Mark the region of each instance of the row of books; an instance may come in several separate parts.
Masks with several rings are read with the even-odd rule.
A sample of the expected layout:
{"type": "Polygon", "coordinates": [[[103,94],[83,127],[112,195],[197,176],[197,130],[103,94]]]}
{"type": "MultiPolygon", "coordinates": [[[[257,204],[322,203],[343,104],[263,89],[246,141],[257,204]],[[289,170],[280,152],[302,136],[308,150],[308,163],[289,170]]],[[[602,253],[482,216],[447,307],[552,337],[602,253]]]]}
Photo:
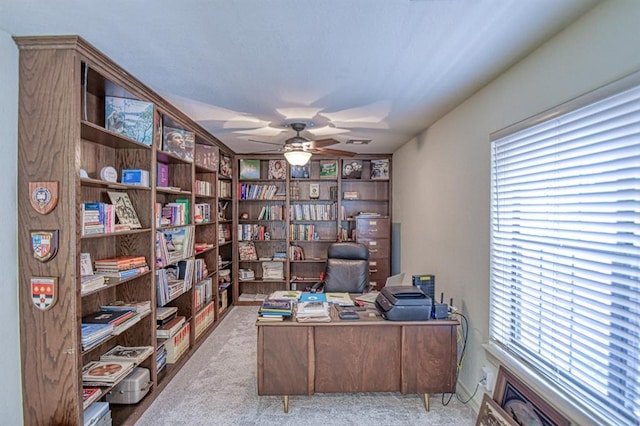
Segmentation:
{"type": "Polygon", "coordinates": [[[290,206],[289,211],[289,216],[290,220],[336,220],[336,204],[295,204],[290,206]]]}
{"type": "Polygon", "coordinates": [[[284,200],[286,196],[284,192],[284,188],[282,185],[268,184],[254,184],[240,183],[238,189],[239,189],[238,194],[239,199],[244,200],[284,200]]]}
{"type": "Polygon", "coordinates": [[[258,215],[257,220],[284,220],[284,215],[285,207],[282,205],[277,205],[263,205],[258,215]]]}
{"type": "Polygon", "coordinates": [[[203,196],[212,196],[213,194],[211,182],[199,180],[195,180],[194,185],[194,191],[196,195],[203,196]]]}
{"type": "Polygon", "coordinates": [[[194,206],[194,223],[209,223],[211,220],[211,212],[210,214],[211,209],[209,203],[195,203],[194,206]]]}
{"type": "Polygon", "coordinates": [[[222,180],[218,180],[218,196],[222,198],[231,198],[231,191],[232,185],[231,187],[231,182],[222,180]]]}
{"type": "Polygon", "coordinates": [[[86,202],[81,204],[81,234],[82,236],[115,232],[115,210],[113,205],[100,202],[86,202]]]}
{"type": "Polygon", "coordinates": [[[156,270],[156,284],[157,302],[158,306],[163,306],[180,295],[191,289],[193,281],[194,259],[189,259],[180,261],[176,264],[172,265],[156,270]]]}
{"type": "Polygon", "coordinates": [[[258,321],[280,321],[287,317],[292,316],[294,305],[292,300],[286,299],[276,299],[266,298],[262,303],[259,312],[258,321]]]}
{"type": "Polygon", "coordinates": [[[188,207],[189,203],[187,199],[180,199],[175,202],[167,203],[163,205],[156,203],[156,211],[160,213],[159,217],[157,217],[156,224],[158,227],[171,226],[181,226],[189,224],[189,211],[188,207]]]}
{"type": "Polygon", "coordinates": [[[288,249],[289,256],[289,260],[304,260],[305,256],[303,248],[299,246],[294,245],[290,245],[288,249]]]}
{"type": "Polygon", "coordinates": [[[316,225],[312,224],[290,224],[289,230],[290,234],[290,239],[295,240],[313,241],[320,239],[317,229],[316,225]]]}
{"type": "Polygon", "coordinates": [[[194,295],[196,311],[200,310],[206,303],[210,302],[213,298],[213,282],[212,278],[207,278],[198,282],[194,287],[194,295]]]}
{"type": "Polygon", "coordinates": [[[215,320],[215,305],[213,302],[209,302],[205,307],[196,314],[194,324],[194,335],[197,340],[214,322],[215,320]]]}
{"type": "Polygon", "coordinates": [[[262,225],[254,224],[239,224],[237,227],[239,241],[259,240],[261,241],[268,240],[267,235],[271,236],[270,235],[267,230],[266,226],[262,225]]]}

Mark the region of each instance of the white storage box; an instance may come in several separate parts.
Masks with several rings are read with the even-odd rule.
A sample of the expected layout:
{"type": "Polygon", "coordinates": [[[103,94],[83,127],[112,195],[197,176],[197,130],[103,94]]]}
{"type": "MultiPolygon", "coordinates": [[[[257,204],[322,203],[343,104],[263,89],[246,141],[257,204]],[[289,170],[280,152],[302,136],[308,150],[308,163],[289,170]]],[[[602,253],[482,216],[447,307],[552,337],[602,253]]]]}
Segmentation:
{"type": "Polygon", "coordinates": [[[106,401],[113,404],[136,404],[147,394],[151,386],[150,373],[148,369],[140,367],[137,367],[110,391],[106,394],[106,401]]]}

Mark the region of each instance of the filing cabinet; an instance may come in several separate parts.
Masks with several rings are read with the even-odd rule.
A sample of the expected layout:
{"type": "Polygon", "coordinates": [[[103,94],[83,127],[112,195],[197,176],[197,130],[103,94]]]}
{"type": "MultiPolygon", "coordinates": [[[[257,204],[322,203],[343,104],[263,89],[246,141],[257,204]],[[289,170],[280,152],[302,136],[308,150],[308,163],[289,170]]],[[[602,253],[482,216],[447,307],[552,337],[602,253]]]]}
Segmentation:
{"type": "Polygon", "coordinates": [[[369,251],[370,284],[372,289],[381,290],[390,274],[390,221],[389,217],[356,217],[356,241],[366,246],[369,251]]]}

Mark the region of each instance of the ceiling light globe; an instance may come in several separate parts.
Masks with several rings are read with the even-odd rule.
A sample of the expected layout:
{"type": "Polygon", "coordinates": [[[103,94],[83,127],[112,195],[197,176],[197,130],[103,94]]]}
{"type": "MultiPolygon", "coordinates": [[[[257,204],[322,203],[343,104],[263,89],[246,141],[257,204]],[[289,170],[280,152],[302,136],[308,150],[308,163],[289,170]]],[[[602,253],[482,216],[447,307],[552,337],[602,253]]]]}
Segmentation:
{"type": "Polygon", "coordinates": [[[284,153],[286,160],[292,165],[297,166],[301,166],[307,164],[312,155],[311,152],[305,151],[289,151],[284,153]]]}

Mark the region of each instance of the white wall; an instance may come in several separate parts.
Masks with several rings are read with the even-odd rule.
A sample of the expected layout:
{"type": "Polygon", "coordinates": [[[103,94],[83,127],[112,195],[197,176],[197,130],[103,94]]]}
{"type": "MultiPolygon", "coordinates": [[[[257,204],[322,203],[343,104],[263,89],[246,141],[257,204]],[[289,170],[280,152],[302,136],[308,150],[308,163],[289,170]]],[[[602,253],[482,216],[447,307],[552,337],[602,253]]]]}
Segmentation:
{"type": "MultiPolygon", "coordinates": [[[[487,360],[482,344],[488,341],[488,282],[490,199],[490,133],[555,106],[640,69],[640,0],[610,0],[599,5],[437,122],[426,131],[394,153],[393,176],[394,221],[401,222],[402,270],[409,275],[431,273],[436,275],[436,295],[445,292],[445,300],[453,297],[454,303],[469,320],[470,330],[467,352],[460,378],[461,389],[469,395],[473,392],[478,381],[481,367],[487,360]]],[[[473,401],[476,408],[481,398],[480,391],[473,401]]]]}
{"type": "Polygon", "coordinates": [[[0,155],[0,198],[3,202],[4,208],[0,209],[0,232],[3,236],[3,249],[0,258],[0,270],[2,270],[0,282],[0,322],[3,332],[2,349],[0,353],[0,423],[8,425],[22,425],[22,402],[18,305],[17,258],[17,140],[18,92],[18,55],[17,48],[9,34],[0,31],[0,143],[2,155],[0,155]]]}

